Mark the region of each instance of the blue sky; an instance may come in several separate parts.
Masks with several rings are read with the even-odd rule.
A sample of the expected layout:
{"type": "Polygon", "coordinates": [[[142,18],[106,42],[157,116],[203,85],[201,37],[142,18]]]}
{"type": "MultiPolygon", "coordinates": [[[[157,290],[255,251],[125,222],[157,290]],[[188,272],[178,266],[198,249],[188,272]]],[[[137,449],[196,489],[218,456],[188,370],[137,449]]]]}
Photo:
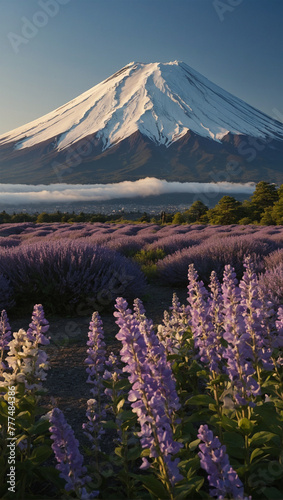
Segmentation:
{"type": "Polygon", "coordinates": [[[0,133],[4,133],[43,115],[65,103],[98,83],[131,61],[148,62],[182,60],[220,86],[271,116],[283,119],[283,69],[282,65],[283,45],[283,0],[189,0],[2,0],[0,24],[0,111],[0,133]],[[43,6],[48,10],[48,4],[50,10],[42,16],[43,6]]]}

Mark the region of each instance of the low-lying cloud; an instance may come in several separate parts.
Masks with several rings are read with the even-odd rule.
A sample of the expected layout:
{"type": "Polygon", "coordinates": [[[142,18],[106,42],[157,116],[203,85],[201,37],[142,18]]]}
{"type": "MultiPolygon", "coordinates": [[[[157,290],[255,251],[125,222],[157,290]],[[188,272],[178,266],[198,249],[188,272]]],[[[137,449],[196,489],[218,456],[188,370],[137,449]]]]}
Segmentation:
{"type": "Polygon", "coordinates": [[[149,177],[135,181],[124,181],[119,183],[105,184],[90,184],[86,185],[74,184],[26,185],[24,184],[0,184],[0,203],[10,205],[26,203],[43,203],[89,201],[98,202],[123,198],[132,198],[152,196],[171,193],[188,193],[195,194],[202,193],[213,196],[217,194],[252,194],[255,188],[255,183],[237,183],[221,182],[217,183],[179,182],[169,182],[155,178],[149,177]]]}

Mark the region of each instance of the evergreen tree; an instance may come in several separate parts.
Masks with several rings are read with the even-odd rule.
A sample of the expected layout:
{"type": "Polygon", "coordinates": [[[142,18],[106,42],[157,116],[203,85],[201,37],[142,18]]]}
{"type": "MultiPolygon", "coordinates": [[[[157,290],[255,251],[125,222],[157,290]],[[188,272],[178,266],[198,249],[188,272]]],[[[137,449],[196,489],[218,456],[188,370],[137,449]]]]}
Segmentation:
{"type": "Polygon", "coordinates": [[[185,211],[183,215],[184,215],[187,222],[192,223],[200,220],[202,216],[203,216],[207,213],[208,209],[208,208],[202,201],[198,200],[196,200],[191,206],[189,209],[185,211]]]}
{"type": "Polygon", "coordinates": [[[260,181],[256,186],[254,193],[251,198],[251,208],[253,211],[253,215],[255,220],[260,221],[265,209],[268,207],[272,207],[279,199],[278,191],[275,184],[272,184],[264,181],[260,181]]]}
{"type": "Polygon", "coordinates": [[[181,224],[185,222],[185,219],[182,213],[181,212],[177,212],[173,217],[172,222],[172,224],[181,224]]]}
{"type": "Polygon", "coordinates": [[[216,225],[218,224],[222,225],[226,225],[235,224],[242,218],[243,215],[242,204],[233,197],[229,196],[225,196],[220,199],[218,203],[214,208],[209,210],[207,213],[209,219],[209,223],[216,225]]]}

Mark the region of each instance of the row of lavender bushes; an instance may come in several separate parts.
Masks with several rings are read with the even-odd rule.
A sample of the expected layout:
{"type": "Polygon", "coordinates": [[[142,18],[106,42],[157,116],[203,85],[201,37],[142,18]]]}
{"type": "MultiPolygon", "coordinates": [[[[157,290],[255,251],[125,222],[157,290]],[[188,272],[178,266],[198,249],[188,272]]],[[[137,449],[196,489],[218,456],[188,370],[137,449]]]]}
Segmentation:
{"type": "Polygon", "coordinates": [[[129,298],[133,297],[136,293],[140,294],[144,292],[146,284],[144,275],[137,264],[111,249],[79,241],[60,240],[51,242],[28,244],[11,248],[1,247],[0,252],[0,280],[3,284],[2,295],[0,299],[0,307],[26,307],[33,303],[35,298],[45,304],[48,311],[61,314],[79,311],[81,306],[96,305],[96,308],[110,306],[118,295],[124,294],[129,298]]]}
{"type": "Polygon", "coordinates": [[[283,226],[268,227],[254,226],[225,226],[183,225],[160,226],[152,224],[138,225],[128,224],[122,225],[108,224],[43,224],[23,223],[21,224],[2,224],[0,230],[0,283],[2,294],[0,300],[0,308],[25,307],[37,301],[44,302],[48,312],[65,313],[77,311],[81,304],[93,304],[92,309],[100,310],[103,305],[110,306],[119,294],[131,299],[134,293],[140,296],[145,292],[145,275],[162,285],[173,286],[186,286],[186,270],[190,264],[194,264],[202,280],[207,284],[212,270],[216,271],[218,278],[222,278],[225,262],[231,262],[239,280],[244,272],[243,264],[244,256],[250,253],[257,273],[261,273],[261,284],[270,296],[282,302],[283,296],[283,226]]]}
{"type": "Polygon", "coordinates": [[[173,296],[171,312],[164,312],[164,322],[156,329],[146,315],[142,302],[136,298],[132,311],[123,297],[117,298],[115,317],[119,330],[116,336],[121,345],[119,353],[107,355],[102,322],[97,312],[93,313],[88,335],[86,364],[87,380],[91,387],[83,429],[89,441],[83,457],[73,431],[58,407],[46,413],[41,404],[43,386],[49,366],[45,346],[50,342],[46,335],[48,326],[41,305],[35,306],[29,330],[11,333],[6,313],[1,315],[1,400],[0,413],[1,435],[1,498],[16,498],[8,495],[5,480],[8,468],[6,439],[9,393],[13,392],[15,404],[15,430],[17,469],[16,491],[18,499],[45,498],[157,499],[181,500],[186,499],[282,499],[283,392],[282,381],[283,309],[277,308],[262,294],[251,258],[246,257],[244,275],[238,284],[232,265],[225,266],[222,285],[213,271],[208,288],[199,279],[193,264],[189,268],[188,305],[181,306],[176,295],[173,296]],[[45,463],[53,457],[57,465],[45,463]]]}

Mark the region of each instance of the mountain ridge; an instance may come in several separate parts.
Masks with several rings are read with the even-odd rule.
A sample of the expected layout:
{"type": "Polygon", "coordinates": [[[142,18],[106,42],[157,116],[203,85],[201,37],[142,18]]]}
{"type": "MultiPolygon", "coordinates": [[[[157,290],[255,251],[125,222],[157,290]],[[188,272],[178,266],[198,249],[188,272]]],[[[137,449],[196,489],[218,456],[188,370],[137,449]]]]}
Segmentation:
{"type": "Polygon", "coordinates": [[[238,164],[242,174],[233,173],[232,181],[246,180],[256,182],[266,177],[275,182],[281,181],[283,176],[280,170],[283,148],[283,125],[222,89],[181,61],[166,63],[130,63],[102,82],[55,110],[32,122],[0,136],[0,177],[2,182],[12,182],[12,178],[34,177],[37,182],[54,182],[54,178],[63,175],[66,182],[106,182],[137,179],[137,174],[144,178],[150,171],[154,177],[182,181],[194,180],[208,181],[219,171],[227,171],[227,164],[233,162],[238,164]],[[77,157],[77,161],[67,160],[72,154],[77,157]]]}

